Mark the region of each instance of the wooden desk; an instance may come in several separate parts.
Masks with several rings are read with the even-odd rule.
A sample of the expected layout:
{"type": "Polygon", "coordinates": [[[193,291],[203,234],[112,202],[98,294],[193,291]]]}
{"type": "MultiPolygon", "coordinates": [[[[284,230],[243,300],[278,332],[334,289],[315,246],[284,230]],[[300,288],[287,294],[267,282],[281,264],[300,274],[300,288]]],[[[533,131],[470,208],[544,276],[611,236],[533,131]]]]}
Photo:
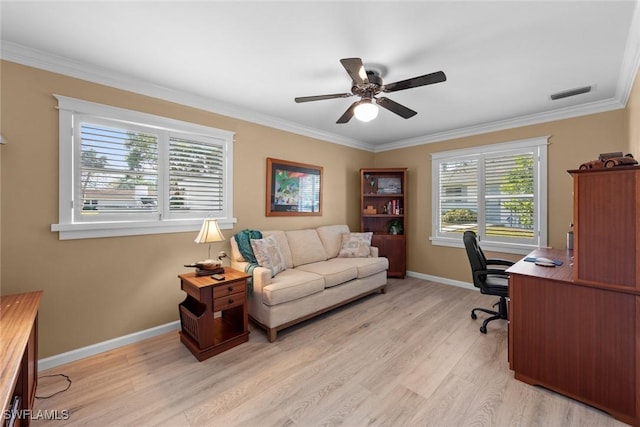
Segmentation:
{"type": "Polygon", "coordinates": [[[539,266],[522,260],[507,270],[510,274],[509,329],[509,365],[516,379],[535,385],[539,385],[606,411],[618,420],[640,427],[640,295],[634,288],[574,281],[569,251],[545,249],[533,252],[527,256],[560,259],[565,263],[561,266],[552,268],[539,266]]]}
{"type": "MultiPolygon", "coordinates": [[[[37,317],[42,291],[33,292],[0,297],[0,341],[2,349],[0,355],[0,400],[3,417],[7,415],[16,417],[16,425],[28,426],[30,422],[30,412],[33,407],[37,382],[37,317]],[[16,407],[10,407],[17,396],[16,407]],[[14,409],[13,413],[4,411],[10,411],[14,409]]],[[[9,420],[5,420],[9,426],[9,420]]]]}

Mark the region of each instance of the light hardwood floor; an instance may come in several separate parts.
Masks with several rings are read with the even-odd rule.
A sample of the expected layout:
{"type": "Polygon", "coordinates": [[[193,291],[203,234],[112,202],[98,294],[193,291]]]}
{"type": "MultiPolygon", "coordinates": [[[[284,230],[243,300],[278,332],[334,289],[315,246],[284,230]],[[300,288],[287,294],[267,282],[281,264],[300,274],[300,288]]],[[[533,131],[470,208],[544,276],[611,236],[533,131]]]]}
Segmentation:
{"type": "MultiPolygon", "coordinates": [[[[199,363],[180,342],[176,331],[52,369],[40,375],[64,373],[74,381],[69,390],[49,399],[37,399],[34,410],[69,410],[69,419],[65,421],[34,420],[33,425],[148,426],[334,426],[625,426],[602,412],[542,388],[530,386],[514,379],[507,362],[507,326],[505,321],[492,322],[486,335],[479,333],[480,320],[470,320],[471,307],[492,305],[495,299],[473,291],[412,278],[390,280],[387,294],[376,294],[280,333],[276,342],[269,344],[263,331],[252,327],[249,342],[199,363]]],[[[59,377],[40,379],[37,395],[50,394],[65,385],[59,377]]]]}

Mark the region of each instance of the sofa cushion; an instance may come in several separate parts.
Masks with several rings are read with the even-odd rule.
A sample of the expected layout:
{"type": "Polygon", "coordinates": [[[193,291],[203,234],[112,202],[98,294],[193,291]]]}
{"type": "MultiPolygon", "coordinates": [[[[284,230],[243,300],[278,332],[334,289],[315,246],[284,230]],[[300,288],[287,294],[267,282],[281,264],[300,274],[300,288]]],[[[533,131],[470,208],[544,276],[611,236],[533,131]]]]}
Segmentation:
{"type": "Polygon", "coordinates": [[[342,234],[350,232],[348,225],[329,225],[319,227],[316,229],[324,247],[328,259],[337,257],[342,245],[342,234]]]}
{"type": "Polygon", "coordinates": [[[273,276],[286,269],[284,258],[280,250],[278,243],[273,236],[268,236],[262,239],[251,239],[250,241],[252,249],[258,263],[262,267],[270,268],[273,276]]]}
{"type": "Polygon", "coordinates": [[[318,234],[315,229],[302,229],[304,230],[287,231],[285,232],[291,253],[294,267],[314,262],[325,261],[327,256],[318,234]]]}
{"type": "Polygon", "coordinates": [[[348,260],[351,264],[357,268],[357,278],[362,278],[367,277],[388,269],[389,263],[387,258],[383,257],[369,257],[365,258],[348,258],[348,260]]]}
{"type": "Polygon", "coordinates": [[[350,258],[369,257],[371,244],[372,232],[366,232],[362,233],[342,233],[342,242],[338,257],[345,258],[350,258]]]}
{"type": "Polygon", "coordinates": [[[333,287],[354,279],[357,277],[357,267],[347,260],[343,259],[333,258],[325,261],[307,264],[297,267],[296,270],[301,270],[315,273],[324,277],[325,283],[325,288],[333,287]]]}
{"type": "Polygon", "coordinates": [[[281,252],[284,257],[286,268],[293,268],[293,262],[291,252],[285,232],[280,230],[267,230],[262,232],[263,237],[271,236],[276,240],[279,246],[281,252]]]}
{"type": "Polygon", "coordinates": [[[287,269],[273,278],[271,283],[263,288],[263,303],[269,306],[275,305],[302,298],[315,293],[324,291],[324,279],[320,276],[316,274],[295,269],[287,269]]]}

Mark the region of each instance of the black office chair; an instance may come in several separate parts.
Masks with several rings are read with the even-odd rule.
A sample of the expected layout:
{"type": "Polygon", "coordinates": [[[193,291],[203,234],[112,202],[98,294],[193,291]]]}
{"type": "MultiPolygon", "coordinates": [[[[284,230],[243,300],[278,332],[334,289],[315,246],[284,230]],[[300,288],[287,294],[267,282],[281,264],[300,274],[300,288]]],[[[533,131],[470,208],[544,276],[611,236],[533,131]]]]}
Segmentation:
{"type": "Polygon", "coordinates": [[[493,316],[484,320],[479,332],[487,334],[487,324],[492,321],[498,319],[508,319],[506,298],[508,295],[508,275],[504,270],[515,263],[510,261],[498,259],[487,259],[479,246],[476,234],[472,231],[465,231],[463,237],[464,243],[471,267],[474,285],[479,288],[482,294],[499,296],[500,300],[493,306],[498,306],[498,311],[482,308],[474,308],[471,312],[471,319],[477,319],[476,311],[481,311],[493,316]],[[499,266],[503,268],[491,268],[494,266],[499,266]]]}

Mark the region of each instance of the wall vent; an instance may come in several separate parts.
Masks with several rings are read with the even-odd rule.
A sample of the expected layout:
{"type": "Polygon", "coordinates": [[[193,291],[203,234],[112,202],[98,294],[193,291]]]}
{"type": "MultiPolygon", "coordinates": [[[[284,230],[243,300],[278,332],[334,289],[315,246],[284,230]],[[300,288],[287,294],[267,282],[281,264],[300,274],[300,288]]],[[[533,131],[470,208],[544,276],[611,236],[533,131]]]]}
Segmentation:
{"type": "Polygon", "coordinates": [[[550,95],[551,100],[556,100],[577,95],[585,93],[589,93],[592,89],[592,86],[585,86],[583,87],[577,88],[559,92],[550,95]]]}

